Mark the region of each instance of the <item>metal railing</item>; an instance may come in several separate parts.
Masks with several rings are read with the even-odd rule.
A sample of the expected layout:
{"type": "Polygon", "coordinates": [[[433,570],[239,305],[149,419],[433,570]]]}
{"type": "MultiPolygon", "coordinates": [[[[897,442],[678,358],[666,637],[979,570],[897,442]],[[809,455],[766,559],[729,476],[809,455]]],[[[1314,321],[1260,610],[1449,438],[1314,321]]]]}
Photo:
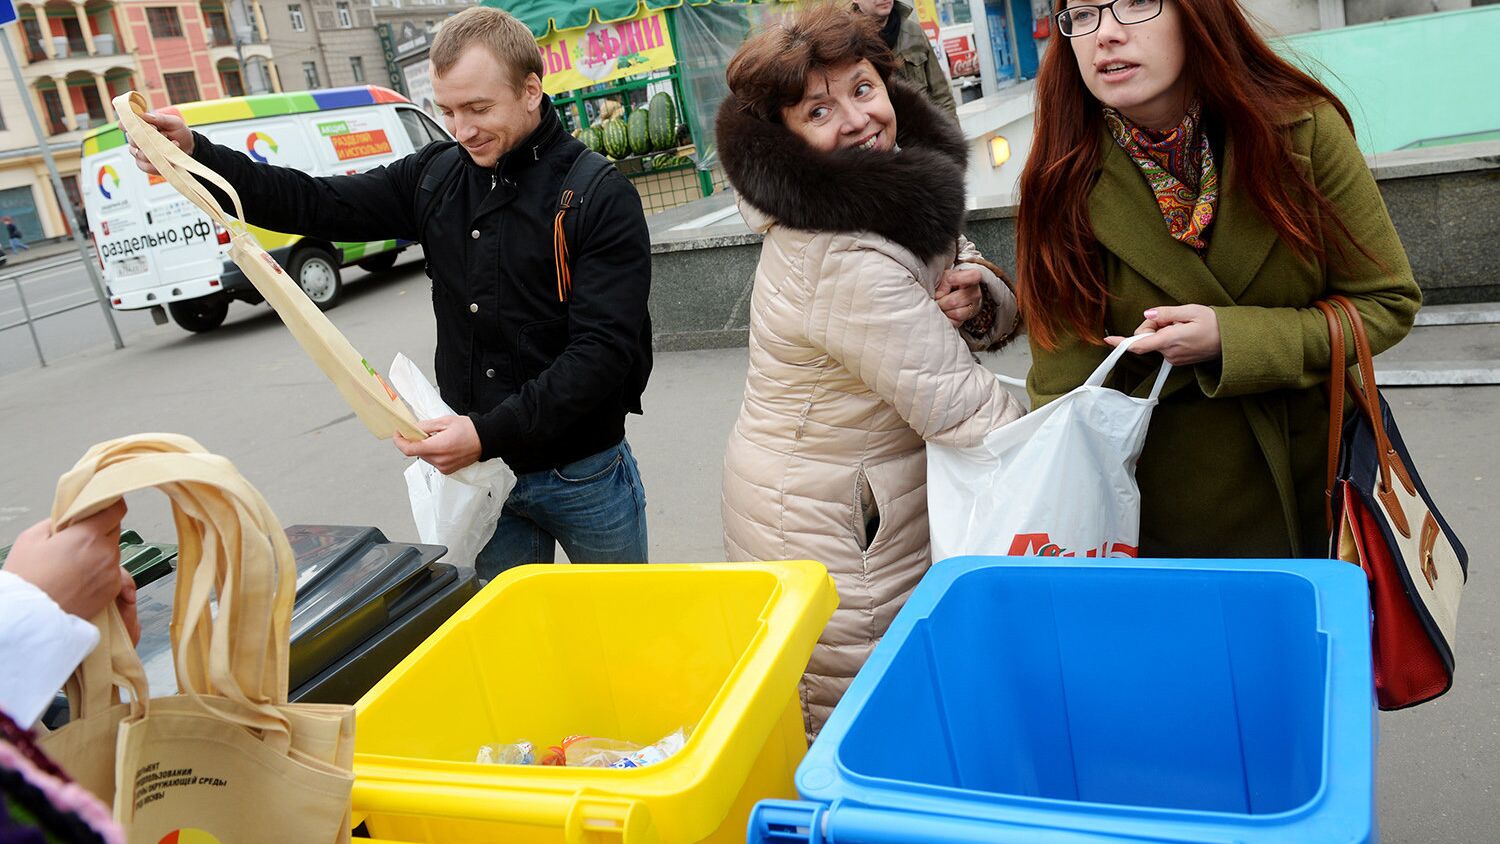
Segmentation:
{"type": "Polygon", "coordinates": [[[0,285],[9,282],[14,286],[23,316],[22,320],[0,325],[0,332],[25,326],[29,331],[40,366],[47,367],[47,363],[35,325],[37,321],[88,307],[100,305],[99,299],[92,296],[83,301],[37,314],[32,314],[24,293],[21,281],[25,277],[55,270],[82,262],[81,257],[73,257],[63,260],[26,268],[17,272],[0,276],[0,285]]]}
{"type": "MultiPolygon", "coordinates": [[[[123,48],[111,33],[105,33],[95,36],[95,45],[93,51],[89,50],[83,39],[54,42],[55,57],[48,56],[39,42],[32,40],[25,45],[25,56],[28,64],[35,64],[58,59],[87,58],[93,56],[107,57],[126,54],[123,48]]],[[[226,44],[233,45],[232,38],[226,44]]],[[[224,46],[215,42],[214,46],[224,46]]]]}

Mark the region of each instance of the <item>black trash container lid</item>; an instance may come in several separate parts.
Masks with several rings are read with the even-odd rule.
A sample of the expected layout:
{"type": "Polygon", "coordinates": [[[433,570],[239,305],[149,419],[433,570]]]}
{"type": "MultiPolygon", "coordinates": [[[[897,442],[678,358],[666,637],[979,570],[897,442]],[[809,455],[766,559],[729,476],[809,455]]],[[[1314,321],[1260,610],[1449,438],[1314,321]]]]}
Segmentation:
{"type": "MultiPolygon", "coordinates": [[[[294,689],[321,672],[390,623],[399,613],[401,596],[431,577],[430,567],[447,551],[441,546],[390,542],[378,528],[356,526],[294,525],[285,529],[296,557],[297,591],[291,624],[289,687],[294,689]]],[[[169,630],[175,586],[175,572],[142,588],[138,594],[138,610],[143,634],[138,647],[153,697],[173,694],[178,690],[170,650],[169,630]]]]}

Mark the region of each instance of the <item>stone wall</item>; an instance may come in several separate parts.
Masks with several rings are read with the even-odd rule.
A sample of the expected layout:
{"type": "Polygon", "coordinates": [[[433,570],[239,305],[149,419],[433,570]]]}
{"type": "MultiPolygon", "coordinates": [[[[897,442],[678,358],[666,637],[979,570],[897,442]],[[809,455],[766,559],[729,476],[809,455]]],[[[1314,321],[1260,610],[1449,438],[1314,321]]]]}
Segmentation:
{"type": "MultiPolygon", "coordinates": [[[[1500,300],[1500,142],[1481,143],[1382,154],[1368,158],[1428,305],[1500,300]]],[[[653,217],[654,276],[651,303],[657,347],[663,351],[743,346],[748,335],[748,303],[762,238],[742,227],[715,226],[712,232],[674,231],[653,217]]],[[[1006,268],[1015,266],[1015,207],[979,208],[970,213],[967,233],[988,257],[1006,268]]],[[[686,220],[727,205],[722,194],[679,209],[674,219],[686,220]]]]}

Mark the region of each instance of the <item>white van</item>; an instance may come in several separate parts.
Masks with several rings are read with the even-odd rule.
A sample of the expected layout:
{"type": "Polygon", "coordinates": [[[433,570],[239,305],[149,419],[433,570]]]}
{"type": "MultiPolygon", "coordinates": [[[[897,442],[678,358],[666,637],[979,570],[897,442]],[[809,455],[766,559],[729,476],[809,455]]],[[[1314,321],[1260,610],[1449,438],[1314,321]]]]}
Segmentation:
{"type": "MultiPolygon", "coordinates": [[[[212,330],[223,322],[232,299],[256,304],[263,299],[227,256],[229,237],[161,178],[148,176],[136,167],[117,123],[88,134],[82,142],[83,197],[86,212],[112,305],[118,310],[165,309],[182,328],[197,332],[212,330]]],[[[348,88],[250,96],[183,104],[169,108],[212,141],[243,152],[257,161],[295,168],[316,175],[352,174],[397,160],[435,140],[451,139],[431,118],[396,92],[372,85],[348,88]]],[[[260,242],[298,282],[320,309],[334,306],[341,293],[340,267],[355,264],[372,272],[389,268],[409,242],[338,243],[251,227],[260,242]]]]}

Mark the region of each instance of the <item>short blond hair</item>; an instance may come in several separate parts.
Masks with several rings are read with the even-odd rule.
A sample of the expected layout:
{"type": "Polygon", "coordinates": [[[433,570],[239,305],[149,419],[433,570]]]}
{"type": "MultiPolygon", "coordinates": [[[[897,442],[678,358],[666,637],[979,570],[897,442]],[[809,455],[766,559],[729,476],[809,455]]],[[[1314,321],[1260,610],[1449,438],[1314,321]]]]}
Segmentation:
{"type": "Polygon", "coordinates": [[[513,16],[499,9],[475,6],[462,11],[442,23],[431,46],[429,57],[436,75],[443,75],[454,66],[465,51],[474,44],[483,44],[509,72],[513,86],[519,91],[529,74],[535,74],[539,80],[543,77],[544,69],[534,38],[528,28],[513,16]]]}

